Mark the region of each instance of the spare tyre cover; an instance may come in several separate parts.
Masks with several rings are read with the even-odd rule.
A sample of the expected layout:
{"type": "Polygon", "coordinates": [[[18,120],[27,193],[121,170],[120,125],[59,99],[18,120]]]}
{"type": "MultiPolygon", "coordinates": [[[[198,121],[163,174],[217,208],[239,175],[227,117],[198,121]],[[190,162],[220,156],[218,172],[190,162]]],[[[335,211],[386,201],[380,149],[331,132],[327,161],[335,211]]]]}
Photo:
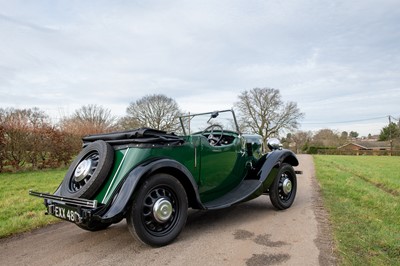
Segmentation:
{"type": "Polygon", "coordinates": [[[111,145],[101,140],[97,140],[84,148],[72,163],[69,168],[60,187],[60,195],[65,197],[84,198],[89,199],[93,197],[102,185],[110,172],[114,159],[114,150],[111,145]]]}

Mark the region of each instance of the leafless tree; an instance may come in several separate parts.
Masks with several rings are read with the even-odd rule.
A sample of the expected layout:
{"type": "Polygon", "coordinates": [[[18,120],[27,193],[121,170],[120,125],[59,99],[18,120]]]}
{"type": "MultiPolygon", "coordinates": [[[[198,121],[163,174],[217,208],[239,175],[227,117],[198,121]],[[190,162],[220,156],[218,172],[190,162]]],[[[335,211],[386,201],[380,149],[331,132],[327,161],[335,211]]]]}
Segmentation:
{"type": "Polygon", "coordinates": [[[121,128],[127,130],[132,129],[136,129],[142,127],[139,121],[129,116],[125,116],[125,117],[120,118],[118,123],[121,128]]]}
{"type": "Polygon", "coordinates": [[[330,129],[320,129],[313,137],[312,144],[315,146],[334,147],[336,147],[340,145],[340,138],[339,133],[334,131],[330,129]]]}
{"type": "Polygon", "coordinates": [[[61,129],[65,132],[81,136],[92,134],[108,132],[115,130],[116,126],[117,118],[111,114],[111,111],[101,106],[90,104],[92,105],[83,106],[75,111],[73,115],[70,117],[65,118],[61,120],[60,125],[61,129]]]}
{"type": "Polygon", "coordinates": [[[293,134],[292,135],[292,139],[294,146],[295,152],[298,153],[302,153],[306,148],[311,141],[312,139],[312,132],[310,131],[299,131],[293,134]]]}
{"type": "Polygon", "coordinates": [[[292,130],[298,128],[298,120],[302,118],[305,114],[301,113],[295,102],[289,102],[285,103],[282,101],[280,93],[278,89],[266,88],[255,88],[251,90],[242,92],[239,96],[239,101],[234,105],[239,111],[239,121],[242,130],[247,131],[261,135],[265,144],[267,138],[278,136],[281,131],[286,130],[292,130]]]}
{"type": "Polygon", "coordinates": [[[178,130],[179,126],[179,122],[178,118],[182,113],[179,108],[175,100],[164,95],[160,94],[154,94],[145,96],[135,102],[131,102],[127,109],[127,115],[124,119],[124,127],[128,126],[132,128],[132,126],[145,127],[171,132],[178,130]]]}

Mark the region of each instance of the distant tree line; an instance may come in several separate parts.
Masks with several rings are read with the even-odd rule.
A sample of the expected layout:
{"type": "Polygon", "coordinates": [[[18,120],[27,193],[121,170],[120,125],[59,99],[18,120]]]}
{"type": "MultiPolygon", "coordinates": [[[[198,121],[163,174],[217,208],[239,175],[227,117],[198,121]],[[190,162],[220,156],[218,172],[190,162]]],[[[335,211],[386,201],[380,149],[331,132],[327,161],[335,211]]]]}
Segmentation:
{"type": "MultiPolygon", "coordinates": [[[[81,150],[81,138],[86,135],[145,127],[171,132],[180,133],[179,116],[183,114],[175,100],[162,94],[147,95],[130,103],[126,110],[126,116],[119,118],[111,114],[109,109],[96,105],[87,105],[75,110],[73,114],[63,118],[56,124],[52,124],[48,115],[37,108],[25,109],[18,109],[12,108],[0,109],[0,171],[13,171],[23,169],[39,169],[69,165],[70,160],[81,150]]],[[[277,136],[283,130],[295,129],[298,125],[298,121],[303,115],[294,102],[284,103],[281,98],[279,90],[267,88],[256,88],[245,92],[239,96],[234,108],[238,110],[239,120],[242,130],[259,134],[263,137],[264,141],[271,136],[277,136]]]]}
{"type": "MultiPolygon", "coordinates": [[[[289,148],[298,153],[309,153],[313,154],[318,152],[318,150],[329,149],[336,149],[341,146],[354,141],[362,140],[366,141],[371,140],[373,137],[370,133],[367,137],[359,138],[359,133],[352,130],[349,134],[347,131],[339,132],[329,129],[322,129],[315,132],[309,131],[297,131],[293,133],[288,133],[282,140],[285,148],[289,148]]],[[[377,139],[372,139],[375,141],[390,141],[389,135],[387,132],[387,127],[384,127],[381,132],[377,139]]],[[[400,151],[400,134],[396,135],[396,133],[391,133],[393,144],[393,148],[400,151]]],[[[392,128],[393,132],[400,131],[399,125],[391,125],[397,129],[392,128]]]]}
{"type": "MultiPolygon", "coordinates": [[[[179,107],[175,100],[162,94],[155,94],[145,96],[129,104],[126,110],[126,115],[121,118],[112,115],[111,110],[98,105],[89,104],[74,111],[72,115],[63,118],[56,124],[51,123],[49,116],[37,108],[24,109],[6,108],[0,108],[0,172],[7,171],[17,171],[21,169],[38,169],[59,167],[68,165],[73,157],[80,151],[82,143],[81,138],[86,135],[146,127],[180,134],[179,117],[184,113],[179,107]]],[[[279,136],[287,132],[284,144],[298,152],[308,152],[310,147],[319,146],[332,147],[343,143],[349,138],[358,138],[358,132],[342,132],[341,135],[328,129],[321,130],[316,133],[297,131],[300,121],[304,115],[297,106],[296,102],[283,102],[279,90],[270,88],[255,88],[242,92],[238,97],[238,101],[234,103],[234,108],[237,112],[239,126],[243,132],[260,134],[265,142],[270,138],[279,136]]],[[[398,124],[390,125],[390,133],[392,137],[399,136],[398,124]]],[[[382,139],[385,135],[388,129],[382,129],[382,139]]]]}

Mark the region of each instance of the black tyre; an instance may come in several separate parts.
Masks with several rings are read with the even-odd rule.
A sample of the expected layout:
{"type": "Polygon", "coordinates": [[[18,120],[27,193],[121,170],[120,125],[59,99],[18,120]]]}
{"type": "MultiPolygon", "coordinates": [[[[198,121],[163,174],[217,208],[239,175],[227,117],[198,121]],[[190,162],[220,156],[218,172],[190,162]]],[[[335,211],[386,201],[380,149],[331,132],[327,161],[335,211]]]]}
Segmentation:
{"type": "Polygon", "coordinates": [[[95,232],[93,231],[98,231],[103,230],[107,228],[112,224],[110,223],[103,223],[99,221],[92,221],[88,224],[77,224],[77,226],[85,230],[95,232]]]}
{"type": "Polygon", "coordinates": [[[156,174],[146,179],[136,193],[132,204],[128,210],[127,219],[128,228],[132,235],[142,242],[152,246],[163,246],[172,242],[180,233],[185,225],[187,217],[188,202],[186,193],[184,188],[178,180],[172,176],[167,174],[156,174]]]}
{"type": "Polygon", "coordinates": [[[101,140],[99,140],[90,144],[82,150],[70,166],[65,176],[60,188],[60,196],[80,198],[85,198],[89,199],[95,195],[95,194],[104,182],[108,175],[113,164],[114,156],[114,150],[109,144],[101,140]]]}
{"type": "Polygon", "coordinates": [[[286,209],[290,207],[294,201],[296,195],[297,185],[297,180],[295,172],[293,168],[290,164],[285,164],[285,163],[281,165],[278,173],[269,190],[270,199],[274,207],[278,209],[278,210],[282,210],[286,209]]]}

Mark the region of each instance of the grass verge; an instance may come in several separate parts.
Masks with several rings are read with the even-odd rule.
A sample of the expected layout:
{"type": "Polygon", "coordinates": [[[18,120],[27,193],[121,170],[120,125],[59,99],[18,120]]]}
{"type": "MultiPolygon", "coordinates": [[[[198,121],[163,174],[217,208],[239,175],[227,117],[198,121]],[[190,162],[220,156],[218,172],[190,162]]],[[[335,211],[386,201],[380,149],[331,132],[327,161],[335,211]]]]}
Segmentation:
{"type": "Polygon", "coordinates": [[[52,170],[28,172],[8,174],[9,173],[0,174],[0,239],[11,235],[27,231],[44,226],[48,224],[54,223],[59,220],[52,217],[44,215],[45,209],[43,204],[43,200],[28,195],[29,189],[42,192],[54,192],[62,180],[66,170],[52,170]]]}
{"type": "Polygon", "coordinates": [[[339,255],[339,264],[344,265],[400,265],[400,167],[400,157],[325,156],[314,156],[317,177],[320,183],[323,197],[331,218],[335,240],[339,255]]]}

